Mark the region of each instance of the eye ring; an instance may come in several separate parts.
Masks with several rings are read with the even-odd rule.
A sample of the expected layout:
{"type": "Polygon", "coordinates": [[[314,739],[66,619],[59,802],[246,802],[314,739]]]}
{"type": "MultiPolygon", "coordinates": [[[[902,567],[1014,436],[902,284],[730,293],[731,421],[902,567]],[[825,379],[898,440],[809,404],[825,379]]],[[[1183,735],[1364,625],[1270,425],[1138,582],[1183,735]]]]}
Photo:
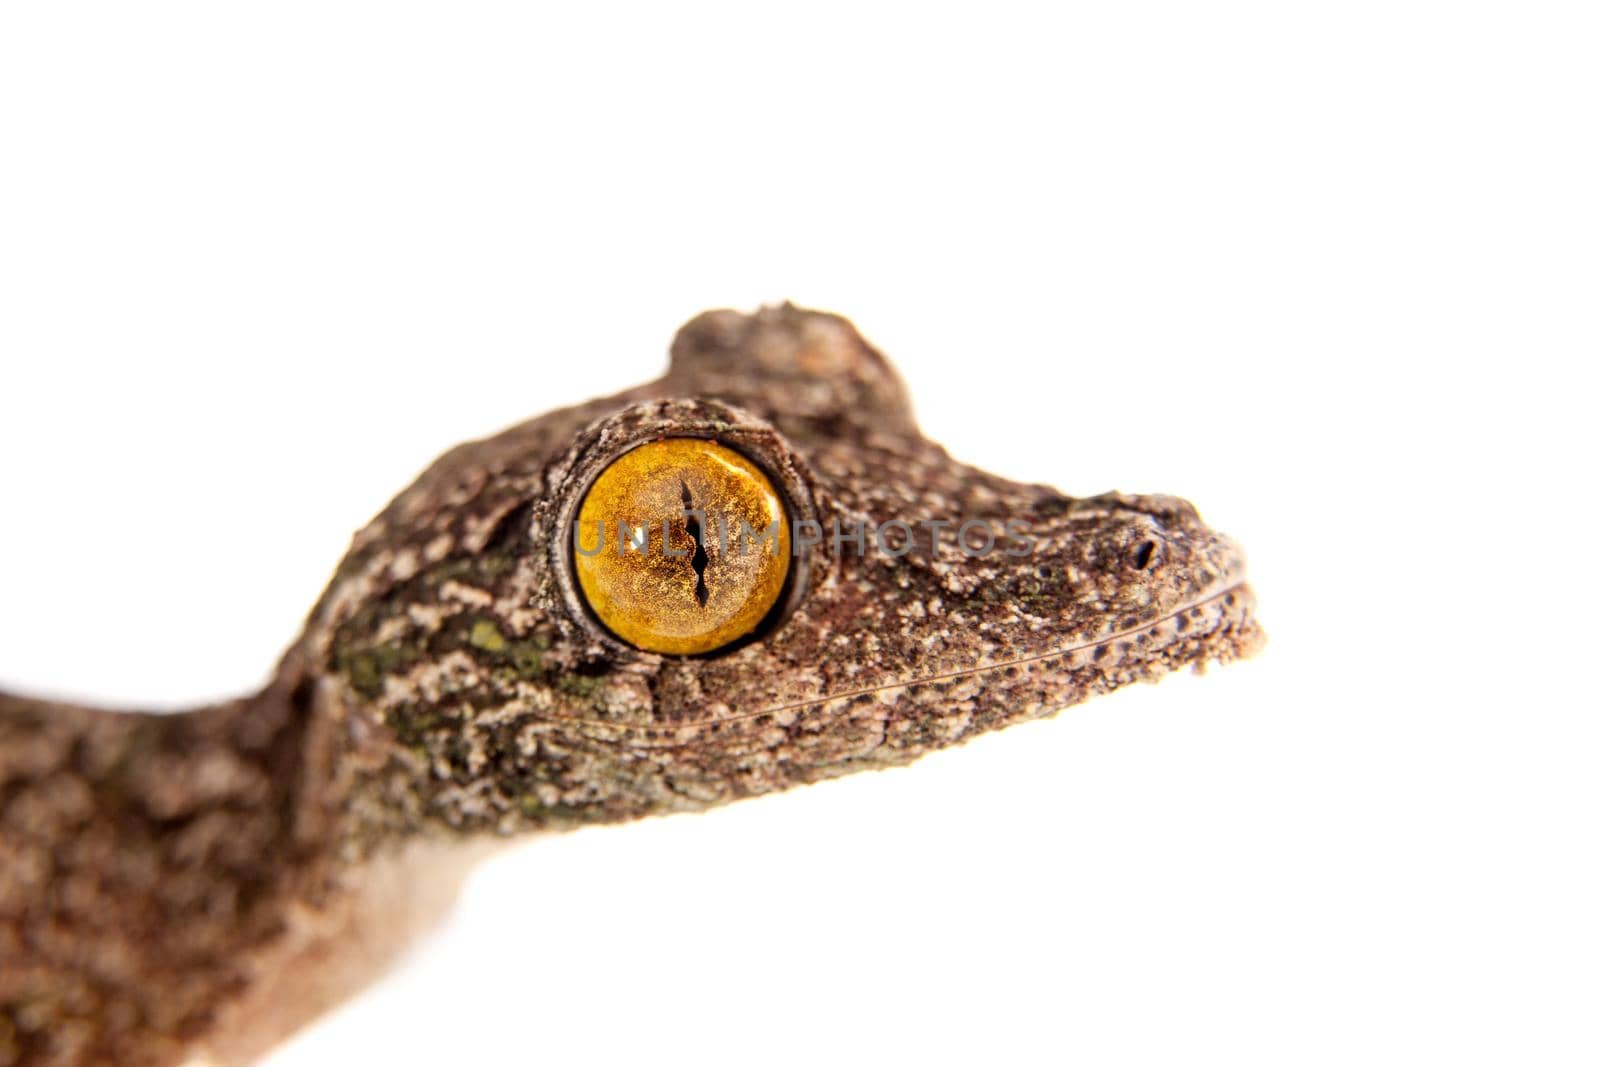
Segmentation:
{"type": "Polygon", "coordinates": [[[548,518],[553,567],[558,592],[570,618],[595,641],[615,653],[705,657],[723,655],[773,634],[803,598],[816,561],[810,545],[798,540],[788,545],[788,567],[770,608],[745,632],[722,643],[692,651],[653,649],[629,640],[599,615],[583,588],[574,540],[580,509],[598,480],[623,457],[647,445],[674,439],[703,440],[736,455],[762,474],[775,492],[788,534],[803,523],[817,523],[809,473],[775,428],[738,408],[713,400],[677,399],[638,404],[608,416],[581,433],[570,451],[550,472],[555,508],[548,518]]]}

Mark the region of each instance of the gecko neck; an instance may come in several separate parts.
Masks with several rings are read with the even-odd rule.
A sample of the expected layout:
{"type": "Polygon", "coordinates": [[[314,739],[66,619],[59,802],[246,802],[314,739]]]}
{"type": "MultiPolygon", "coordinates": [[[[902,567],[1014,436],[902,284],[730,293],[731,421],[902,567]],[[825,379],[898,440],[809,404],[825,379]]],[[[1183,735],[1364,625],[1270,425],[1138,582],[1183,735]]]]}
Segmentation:
{"type": "Polygon", "coordinates": [[[253,980],[253,962],[283,940],[293,904],[335,896],[339,876],[326,843],[340,830],[330,739],[293,664],[287,662],[277,681],[255,696],[176,714],[121,713],[0,693],[0,940],[7,963],[0,981],[0,1061],[28,1063],[74,1062],[165,1063],[182,1054],[253,980]]]}

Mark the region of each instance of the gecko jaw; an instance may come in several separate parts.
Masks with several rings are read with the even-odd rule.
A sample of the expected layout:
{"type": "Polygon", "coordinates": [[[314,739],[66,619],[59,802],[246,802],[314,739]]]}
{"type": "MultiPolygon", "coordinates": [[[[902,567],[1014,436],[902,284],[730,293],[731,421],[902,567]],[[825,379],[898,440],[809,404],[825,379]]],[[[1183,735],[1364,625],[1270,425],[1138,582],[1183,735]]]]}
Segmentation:
{"type": "MultiPolygon", "coordinates": [[[[1258,650],[1265,637],[1254,619],[1255,597],[1247,582],[1241,580],[1144,624],[1075,644],[1018,657],[930,674],[860,689],[839,691],[758,709],[710,718],[685,720],[643,729],[674,736],[683,731],[727,726],[797,713],[828,704],[1017,669],[1036,667],[1058,659],[1067,660],[1060,666],[1068,671],[1097,666],[1096,650],[1112,648],[1119,642],[1133,642],[1147,658],[1126,668],[1135,672],[1165,655],[1165,671],[1188,665],[1198,667],[1213,660],[1224,661],[1246,657],[1258,650]],[[1149,635],[1162,635],[1162,642],[1150,642],[1149,635]]],[[[564,722],[632,733],[641,729],[598,720],[570,718],[564,722]]],[[[673,740],[664,742],[664,747],[681,743],[673,740]]]]}
{"type": "Polygon", "coordinates": [[[1170,648],[1194,646],[1174,666],[1204,663],[1217,658],[1242,658],[1256,652],[1265,636],[1254,619],[1255,597],[1246,580],[1241,579],[1146,623],[1089,640],[1037,653],[850,691],[839,692],[715,720],[701,720],[700,724],[755,718],[841,700],[1041,664],[1056,659],[1068,660],[1062,666],[1072,670],[1096,662],[1096,652],[1126,641],[1152,656],[1166,653],[1170,648]],[[1239,637],[1226,645],[1215,645],[1212,639],[1223,633],[1239,637]],[[1150,641],[1155,634],[1166,638],[1162,642],[1150,641]]]}

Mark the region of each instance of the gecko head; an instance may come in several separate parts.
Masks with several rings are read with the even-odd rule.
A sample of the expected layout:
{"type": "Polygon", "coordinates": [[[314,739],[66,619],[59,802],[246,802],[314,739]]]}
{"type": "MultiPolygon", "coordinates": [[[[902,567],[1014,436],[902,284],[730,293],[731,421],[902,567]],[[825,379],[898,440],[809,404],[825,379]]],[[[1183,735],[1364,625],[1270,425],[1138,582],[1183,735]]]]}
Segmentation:
{"type": "Polygon", "coordinates": [[[843,319],[786,306],[749,314],[709,312],[681,330],[665,378],[622,394],[551,414],[450,452],[363,531],[316,612],[306,638],[327,677],[323,696],[381,756],[366,788],[412,820],[509,831],[696,808],[860,769],[894,764],[1012,723],[1046,716],[1095,692],[1251,652],[1261,640],[1239,550],[1179,498],[1113,493],[1077,498],[961,465],[919,434],[897,374],[843,319]]]}

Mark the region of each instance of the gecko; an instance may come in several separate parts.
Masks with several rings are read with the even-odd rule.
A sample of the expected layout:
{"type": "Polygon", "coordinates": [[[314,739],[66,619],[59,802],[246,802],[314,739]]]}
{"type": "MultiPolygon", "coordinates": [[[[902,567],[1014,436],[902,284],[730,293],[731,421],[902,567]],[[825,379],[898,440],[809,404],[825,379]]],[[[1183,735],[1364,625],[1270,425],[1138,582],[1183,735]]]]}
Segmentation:
{"type": "Polygon", "coordinates": [[[678,330],[660,380],[549,414],[448,451],[361,530],[268,685],[255,694],[180,713],[113,711],[0,693],[0,1065],[246,1063],[371,981],[447,907],[465,871],[483,854],[524,835],[704,809],[861,770],[890,767],[1132,683],[1253,654],[1264,642],[1241,550],[1179,497],[1112,492],[1078,498],[962,465],[920,433],[899,373],[844,317],[788,305],[702,313],[678,330]],[[640,527],[658,512],[657,551],[631,552],[585,518],[595,500],[641,504],[640,527]],[[759,537],[736,554],[717,506],[759,537]]]}

